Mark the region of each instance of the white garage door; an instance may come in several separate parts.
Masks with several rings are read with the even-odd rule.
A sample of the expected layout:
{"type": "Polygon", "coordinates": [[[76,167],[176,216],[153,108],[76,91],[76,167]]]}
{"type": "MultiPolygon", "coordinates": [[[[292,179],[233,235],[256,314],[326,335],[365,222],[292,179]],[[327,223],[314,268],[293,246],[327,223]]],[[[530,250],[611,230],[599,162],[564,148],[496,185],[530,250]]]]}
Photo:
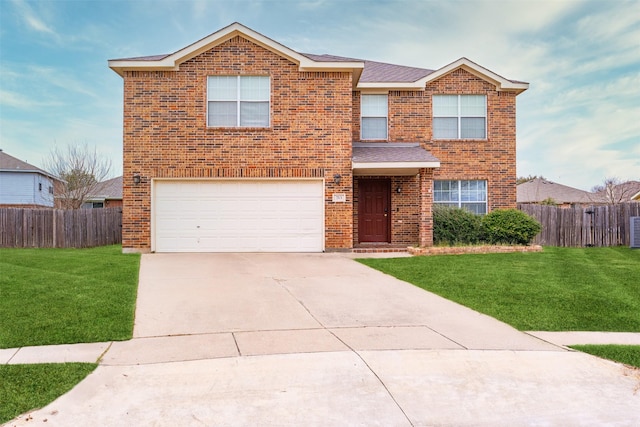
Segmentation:
{"type": "Polygon", "coordinates": [[[324,197],[323,182],[318,180],[212,180],[208,181],[156,181],[154,187],[153,206],[155,251],[160,252],[319,252],[323,250],[324,197]]]}

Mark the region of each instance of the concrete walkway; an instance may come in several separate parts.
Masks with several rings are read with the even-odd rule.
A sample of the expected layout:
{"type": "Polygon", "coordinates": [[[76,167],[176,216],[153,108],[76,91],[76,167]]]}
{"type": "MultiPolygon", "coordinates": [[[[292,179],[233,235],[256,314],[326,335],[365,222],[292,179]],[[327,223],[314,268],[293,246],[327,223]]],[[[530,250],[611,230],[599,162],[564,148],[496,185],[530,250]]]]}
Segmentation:
{"type": "MultiPolygon", "coordinates": [[[[66,345],[0,350],[0,363],[100,362],[100,366],[75,388],[46,407],[11,422],[6,425],[324,425],[382,425],[386,426],[451,425],[640,425],[640,375],[637,370],[566,349],[572,337],[539,332],[522,333],[498,321],[356,263],[341,254],[155,254],[142,257],[134,339],[124,342],[66,345]]],[[[634,342],[638,334],[624,334],[625,343],[634,342]]]]}
{"type": "MultiPolygon", "coordinates": [[[[291,330],[263,332],[262,336],[271,339],[246,340],[246,338],[261,337],[254,332],[241,332],[229,334],[209,334],[138,338],[129,341],[40,346],[0,349],[0,364],[68,363],[73,362],[98,363],[105,365],[114,364],[137,364],[182,361],[248,355],[328,351],[344,351],[349,349],[345,343],[331,339],[331,334],[347,339],[352,338],[353,330],[348,328],[340,329],[328,329],[329,335],[321,329],[291,330]],[[241,352],[239,345],[234,352],[231,343],[243,342],[241,352]]],[[[365,339],[350,339],[355,349],[362,350],[374,341],[378,350],[402,349],[402,341],[415,343],[412,347],[435,350],[463,348],[450,342],[443,337],[431,336],[431,342],[425,338],[426,327],[379,327],[366,329],[365,339]]],[[[565,332],[529,331],[528,334],[559,347],[590,344],[601,345],[607,344],[640,346],[640,333],[592,332],[565,332]]]]}

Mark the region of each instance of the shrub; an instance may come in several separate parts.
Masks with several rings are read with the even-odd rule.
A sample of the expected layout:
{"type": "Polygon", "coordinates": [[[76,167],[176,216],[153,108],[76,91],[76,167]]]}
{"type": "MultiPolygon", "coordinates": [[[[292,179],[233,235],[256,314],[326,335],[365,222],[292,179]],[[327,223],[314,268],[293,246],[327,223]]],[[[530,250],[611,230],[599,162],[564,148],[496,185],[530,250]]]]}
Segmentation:
{"type": "Polygon", "coordinates": [[[462,209],[435,205],[433,214],[434,244],[447,244],[451,245],[460,244],[476,244],[481,240],[482,222],[481,217],[467,210],[462,209]]]}
{"type": "Polygon", "coordinates": [[[483,238],[490,244],[528,244],[541,231],[541,225],[534,219],[525,213],[515,209],[509,209],[505,210],[496,210],[486,215],[482,220],[483,238]]]}

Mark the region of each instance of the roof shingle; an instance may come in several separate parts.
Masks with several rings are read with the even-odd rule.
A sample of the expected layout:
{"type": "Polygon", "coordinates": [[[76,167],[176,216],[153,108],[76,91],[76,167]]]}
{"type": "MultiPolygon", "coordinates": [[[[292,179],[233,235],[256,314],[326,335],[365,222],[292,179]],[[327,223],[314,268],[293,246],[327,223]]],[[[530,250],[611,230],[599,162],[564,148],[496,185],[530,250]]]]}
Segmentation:
{"type": "Polygon", "coordinates": [[[372,163],[395,162],[439,162],[439,160],[428,151],[420,147],[419,143],[353,143],[352,159],[354,163],[372,163]]]}

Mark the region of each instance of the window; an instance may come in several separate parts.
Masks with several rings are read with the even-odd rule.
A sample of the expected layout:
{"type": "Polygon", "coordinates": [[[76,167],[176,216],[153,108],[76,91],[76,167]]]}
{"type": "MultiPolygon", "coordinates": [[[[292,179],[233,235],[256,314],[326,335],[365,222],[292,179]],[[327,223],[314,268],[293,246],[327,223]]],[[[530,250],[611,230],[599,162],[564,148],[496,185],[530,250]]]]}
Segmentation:
{"type": "Polygon", "coordinates": [[[387,140],[387,124],[388,106],[387,95],[361,95],[361,140],[387,140]]]}
{"type": "Polygon", "coordinates": [[[85,202],[82,204],[82,208],[85,209],[104,208],[104,202],[94,202],[88,201],[90,202],[85,202]]]}
{"type": "Polygon", "coordinates": [[[483,180],[438,180],[434,182],[434,203],[441,205],[467,209],[476,214],[486,214],[487,210],[487,182],[483,180]]]}
{"type": "Polygon", "coordinates": [[[433,135],[434,139],[486,139],[486,95],[433,95],[433,135]]]}
{"type": "Polygon", "coordinates": [[[270,79],[266,76],[208,76],[208,126],[213,127],[269,127],[270,96],[270,79]]]}

